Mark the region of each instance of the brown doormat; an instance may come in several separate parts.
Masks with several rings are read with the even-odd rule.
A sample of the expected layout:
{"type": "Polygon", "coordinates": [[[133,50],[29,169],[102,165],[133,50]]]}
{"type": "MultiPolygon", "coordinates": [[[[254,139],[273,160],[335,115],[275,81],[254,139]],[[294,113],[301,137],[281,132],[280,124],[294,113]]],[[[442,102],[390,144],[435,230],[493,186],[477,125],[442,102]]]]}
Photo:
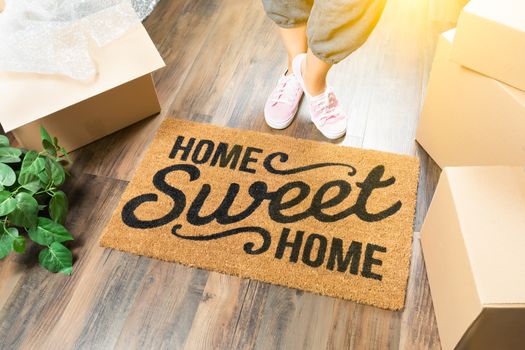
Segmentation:
{"type": "Polygon", "coordinates": [[[171,119],[167,119],[161,126],[145,157],[125,192],[101,240],[101,245],[132,253],[318,293],[396,310],[403,307],[408,274],[419,167],[417,158],[412,157],[352,148],[249,131],[225,128],[171,119]]]}

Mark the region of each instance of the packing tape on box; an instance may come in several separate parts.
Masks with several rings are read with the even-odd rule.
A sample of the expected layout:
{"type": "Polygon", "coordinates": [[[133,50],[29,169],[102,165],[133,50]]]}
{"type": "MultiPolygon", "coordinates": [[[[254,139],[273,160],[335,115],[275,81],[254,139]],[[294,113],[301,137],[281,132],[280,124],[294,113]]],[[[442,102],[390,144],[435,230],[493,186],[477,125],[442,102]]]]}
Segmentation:
{"type": "MultiPolygon", "coordinates": [[[[5,5],[0,17],[0,70],[10,72],[53,74],[65,75],[77,80],[89,80],[97,75],[97,67],[89,52],[90,41],[101,47],[120,37],[140,21],[130,1],[114,0],[4,0],[5,5]]],[[[156,1],[135,1],[135,5],[144,16],[150,12],[156,1]]]]}

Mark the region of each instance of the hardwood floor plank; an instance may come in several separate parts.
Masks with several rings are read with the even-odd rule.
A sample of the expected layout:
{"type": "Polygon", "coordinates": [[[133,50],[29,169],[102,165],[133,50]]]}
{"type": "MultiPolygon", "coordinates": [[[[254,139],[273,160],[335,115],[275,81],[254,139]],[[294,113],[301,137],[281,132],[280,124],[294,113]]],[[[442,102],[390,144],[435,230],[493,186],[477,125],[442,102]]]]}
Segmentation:
{"type": "Polygon", "coordinates": [[[129,350],[134,349],[182,349],[190,329],[202,296],[208,276],[208,271],[196,269],[190,269],[181,265],[157,261],[153,261],[150,265],[145,278],[141,286],[124,324],[115,347],[117,349],[129,350]]]}
{"type": "Polygon", "coordinates": [[[268,292],[272,286],[266,283],[256,281],[252,279],[249,283],[241,309],[239,313],[236,325],[233,334],[231,343],[228,349],[255,349],[257,338],[259,333],[260,327],[268,292]]]}
{"type": "Polygon", "coordinates": [[[14,291],[18,282],[23,275],[24,267],[15,261],[14,254],[10,256],[5,258],[0,262],[0,282],[1,280],[0,289],[0,310],[2,310],[3,306],[7,303],[10,296],[16,297],[16,294],[12,292],[14,291]]]}
{"type": "Polygon", "coordinates": [[[249,282],[248,280],[235,277],[214,272],[210,272],[208,278],[207,283],[184,346],[185,350],[204,349],[228,349],[232,341],[233,331],[237,324],[238,316],[247,293],[249,282]]]}
{"type": "Polygon", "coordinates": [[[421,249],[419,232],[416,232],[413,244],[413,252],[409,282],[407,293],[407,302],[402,315],[400,330],[400,349],[433,349],[440,350],[440,344],[427,278],[421,249]]]}
{"type": "Polygon", "coordinates": [[[297,300],[303,292],[282,287],[271,286],[266,297],[264,309],[261,318],[259,331],[256,339],[255,348],[259,350],[272,349],[285,349],[286,339],[286,335],[291,333],[293,325],[292,320],[294,319],[297,307],[297,300]]]}
{"type": "Polygon", "coordinates": [[[44,348],[53,349],[63,347],[67,349],[102,349],[113,348],[118,339],[128,314],[144,278],[149,265],[150,259],[97,247],[90,255],[87,265],[90,271],[96,271],[96,273],[86,273],[79,282],[71,299],[59,320],[47,336],[44,348]]]}

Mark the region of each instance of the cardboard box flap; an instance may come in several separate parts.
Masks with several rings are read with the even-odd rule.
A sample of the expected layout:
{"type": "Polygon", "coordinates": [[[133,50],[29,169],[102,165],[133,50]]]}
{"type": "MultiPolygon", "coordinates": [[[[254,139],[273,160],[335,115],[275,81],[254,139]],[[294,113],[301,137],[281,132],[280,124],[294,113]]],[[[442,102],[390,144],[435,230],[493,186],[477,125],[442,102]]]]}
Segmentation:
{"type": "MultiPolygon", "coordinates": [[[[520,90],[512,87],[504,83],[498,82],[496,83],[500,84],[501,88],[506,91],[506,93],[516,101],[516,103],[520,104],[524,109],[525,111],[525,91],[520,90]]],[[[524,116],[525,118],[525,114],[524,112],[524,116]]]]}
{"type": "Polygon", "coordinates": [[[150,73],[165,66],[164,62],[143,26],[139,24],[129,30],[126,34],[107,45],[101,48],[94,46],[90,47],[90,51],[97,65],[98,75],[91,81],[77,81],[64,76],[22,73],[0,72],[0,119],[3,129],[7,132],[46,116],[135,79],[150,73]]]}
{"type": "Polygon", "coordinates": [[[507,84],[521,90],[525,91],[525,37],[525,0],[503,0],[499,1],[489,0],[471,0],[465,7],[459,18],[452,56],[452,60],[479,73],[507,84]]]}
{"type": "MultiPolygon", "coordinates": [[[[448,43],[447,47],[448,46],[451,48],[453,43],[456,31],[455,27],[454,29],[451,29],[441,34],[438,40],[440,41],[444,39],[444,42],[448,43]]],[[[450,48],[449,50],[447,50],[448,55],[450,58],[450,48]]]]}
{"type": "Polygon", "coordinates": [[[476,1],[471,1],[464,7],[463,11],[473,14],[513,28],[525,32],[525,1],[521,0],[500,0],[496,1],[492,0],[474,0],[476,1]]]}
{"type": "MultiPolygon", "coordinates": [[[[493,84],[497,84],[512,98],[519,104],[525,108],[525,91],[515,88],[509,85],[497,80],[492,80],[493,84]]],[[[453,59],[453,54],[452,52],[453,48],[453,44],[456,33],[456,28],[443,32],[438,41],[443,41],[442,46],[446,48],[446,54],[449,59],[453,59]]],[[[466,66],[461,68],[465,69],[470,72],[475,72],[466,66]]],[[[524,9],[524,17],[525,15],[525,7],[524,9]]],[[[525,24],[525,17],[523,20],[525,24]]],[[[525,1],[523,3],[525,6],[525,1]]]]}
{"type": "Polygon", "coordinates": [[[450,186],[462,231],[466,249],[478,291],[478,295],[482,304],[499,304],[503,303],[516,304],[525,303],[525,168],[519,167],[469,167],[465,168],[448,168],[450,186]]]}

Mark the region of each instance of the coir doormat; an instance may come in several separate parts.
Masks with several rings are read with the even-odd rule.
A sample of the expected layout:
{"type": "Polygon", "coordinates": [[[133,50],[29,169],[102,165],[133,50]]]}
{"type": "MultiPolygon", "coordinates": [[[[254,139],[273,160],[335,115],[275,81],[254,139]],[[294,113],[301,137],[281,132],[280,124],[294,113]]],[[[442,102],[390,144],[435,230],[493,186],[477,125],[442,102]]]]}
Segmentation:
{"type": "Polygon", "coordinates": [[[356,301],[389,309],[403,308],[409,267],[418,175],[418,160],[412,157],[346,147],[255,132],[225,128],[172,119],[164,121],[102,236],[101,245],[132,253],[318,293],[356,301]]]}

